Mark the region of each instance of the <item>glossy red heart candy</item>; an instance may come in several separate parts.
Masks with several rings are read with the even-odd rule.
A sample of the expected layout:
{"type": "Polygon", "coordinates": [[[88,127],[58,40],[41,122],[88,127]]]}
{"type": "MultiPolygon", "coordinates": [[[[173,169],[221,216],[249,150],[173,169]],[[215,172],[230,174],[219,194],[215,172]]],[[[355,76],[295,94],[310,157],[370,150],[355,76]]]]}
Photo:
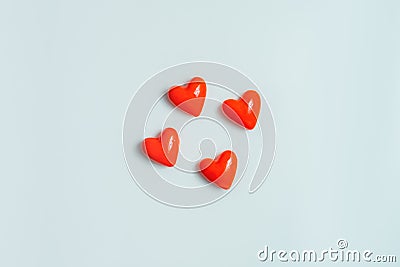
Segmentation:
{"type": "Polygon", "coordinates": [[[202,160],[199,165],[202,175],[210,182],[214,183],[221,188],[225,189],[225,190],[230,188],[234,179],[236,173],[237,165],[237,158],[234,152],[229,150],[226,150],[219,155],[216,159],[207,158],[202,160]]]}
{"type": "Polygon", "coordinates": [[[179,150],[179,146],[180,142],[178,134],[175,129],[171,128],[166,128],[158,137],[154,138],[146,138],[143,142],[143,151],[147,154],[149,158],[163,165],[170,167],[174,166],[177,160],[179,150]]]}
{"type": "Polygon", "coordinates": [[[256,91],[252,90],[247,90],[238,100],[232,99],[225,100],[222,105],[222,109],[225,115],[237,124],[250,130],[256,126],[257,120],[260,112],[261,104],[261,100],[259,95],[256,91]]]}
{"type": "Polygon", "coordinates": [[[194,116],[199,116],[201,112],[204,105],[206,94],[207,89],[205,81],[199,77],[194,77],[189,83],[184,86],[175,86],[170,88],[168,92],[168,96],[171,102],[179,108],[184,111],[194,116]]]}

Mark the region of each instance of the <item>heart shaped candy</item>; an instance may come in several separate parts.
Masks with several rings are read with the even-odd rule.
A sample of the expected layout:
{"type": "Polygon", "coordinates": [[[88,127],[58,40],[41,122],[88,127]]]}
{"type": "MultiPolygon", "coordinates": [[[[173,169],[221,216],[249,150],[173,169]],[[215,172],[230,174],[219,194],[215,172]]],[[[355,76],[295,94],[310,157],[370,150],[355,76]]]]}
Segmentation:
{"type": "Polygon", "coordinates": [[[178,134],[175,129],[171,128],[166,128],[158,137],[154,138],[146,138],[143,142],[143,151],[147,154],[149,158],[163,165],[170,167],[174,166],[177,160],[179,150],[179,146],[180,142],[178,134]]]}
{"type": "Polygon", "coordinates": [[[237,165],[237,158],[234,152],[229,150],[226,150],[219,155],[215,160],[208,158],[202,160],[199,165],[202,175],[210,182],[214,183],[221,188],[226,190],[230,188],[234,179],[236,173],[237,165]]]}
{"type": "Polygon", "coordinates": [[[171,102],[179,108],[184,111],[196,117],[200,115],[201,112],[204,105],[207,90],[205,81],[199,77],[194,77],[189,83],[184,86],[175,86],[170,88],[168,92],[168,96],[171,102]]]}
{"type": "Polygon", "coordinates": [[[252,90],[248,90],[242,95],[240,99],[236,100],[232,99],[225,100],[222,105],[222,109],[225,115],[237,124],[250,130],[256,126],[257,120],[260,112],[261,104],[260,96],[256,91],[252,90]]]}

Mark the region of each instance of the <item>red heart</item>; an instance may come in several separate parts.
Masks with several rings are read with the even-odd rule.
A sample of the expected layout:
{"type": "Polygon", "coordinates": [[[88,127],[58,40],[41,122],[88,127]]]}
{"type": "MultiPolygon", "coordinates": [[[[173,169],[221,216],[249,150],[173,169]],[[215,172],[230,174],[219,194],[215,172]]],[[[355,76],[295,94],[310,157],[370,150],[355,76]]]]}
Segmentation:
{"type": "Polygon", "coordinates": [[[253,90],[248,90],[242,95],[240,99],[236,100],[232,99],[225,100],[222,105],[222,109],[226,116],[241,126],[251,130],[255,127],[260,112],[261,102],[259,94],[253,90]]]}
{"type": "Polygon", "coordinates": [[[201,112],[204,105],[207,90],[205,81],[199,77],[194,77],[187,85],[183,86],[174,86],[169,89],[168,94],[170,101],[179,108],[184,111],[194,116],[199,116],[201,112]]]}
{"type": "Polygon", "coordinates": [[[166,128],[158,137],[154,138],[147,138],[143,141],[143,145],[144,151],[148,156],[151,159],[163,165],[170,167],[174,166],[177,160],[179,150],[179,146],[180,142],[178,134],[175,129],[171,128],[166,128]]]}
{"type": "Polygon", "coordinates": [[[214,183],[218,186],[224,189],[229,189],[231,186],[236,172],[237,166],[237,158],[234,152],[229,150],[223,152],[214,160],[210,158],[203,159],[200,163],[200,170],[204,177],[210,182],[214,183]]]}

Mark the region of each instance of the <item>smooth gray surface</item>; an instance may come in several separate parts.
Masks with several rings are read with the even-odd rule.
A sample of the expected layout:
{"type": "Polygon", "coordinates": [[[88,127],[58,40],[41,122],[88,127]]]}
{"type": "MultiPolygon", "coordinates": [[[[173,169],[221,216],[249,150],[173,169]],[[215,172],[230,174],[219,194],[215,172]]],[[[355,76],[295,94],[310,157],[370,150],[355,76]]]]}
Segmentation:
{"type": "Polygon", "coordinates": [[[395,254],[400,251],[399,236],[400,111],[400,3],[396,1],[262,1],[256,3],[225,1],[176,2],[88,1],[7,1],[0,1],[0,112],[1,116],[0,221],[0,266],[259,266],[269,264],[258,262],[256,253],[266,244],[278,249],[321,249],[334,245],[338,238],[345,238],[351,248],[370,249],[383,254],[395,254]],[[233,66],[252,78],[268,98],[277,126],[277,153],[273,168],[264,186],[253,196],[244,191],[236,191],[214,205],[194,210],[175,209],[156,202],[143,193],[132,180],[125,166],[122,151],[122,123],[125,110],[134,91],[150,76],[168,66],[194,60],[210,60],[233,66]]]}

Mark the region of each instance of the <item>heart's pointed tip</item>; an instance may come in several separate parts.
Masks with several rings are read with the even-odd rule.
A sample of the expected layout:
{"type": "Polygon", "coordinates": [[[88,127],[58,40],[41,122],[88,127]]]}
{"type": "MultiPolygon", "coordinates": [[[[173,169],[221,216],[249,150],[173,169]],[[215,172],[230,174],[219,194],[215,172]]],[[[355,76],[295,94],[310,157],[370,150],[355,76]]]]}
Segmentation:
{"type": "Polygon", "coordinates": [[[193,113],[195,114],[190,114],[193,115],[195,117],[199,117],[201,113],[193,113]]]}
{"type": "Polygon", "coordinates": [[[245,128],[249,130],[253,130],[255,128],[256,124],[252,125],[248,125],[244,126],[245,128]]]}
{"type": "Polygon", "coordinates": [[[226,190],[226,191],[230,189],[231,185],[227,186],[217,186],[224,190],[226,190]]]}

